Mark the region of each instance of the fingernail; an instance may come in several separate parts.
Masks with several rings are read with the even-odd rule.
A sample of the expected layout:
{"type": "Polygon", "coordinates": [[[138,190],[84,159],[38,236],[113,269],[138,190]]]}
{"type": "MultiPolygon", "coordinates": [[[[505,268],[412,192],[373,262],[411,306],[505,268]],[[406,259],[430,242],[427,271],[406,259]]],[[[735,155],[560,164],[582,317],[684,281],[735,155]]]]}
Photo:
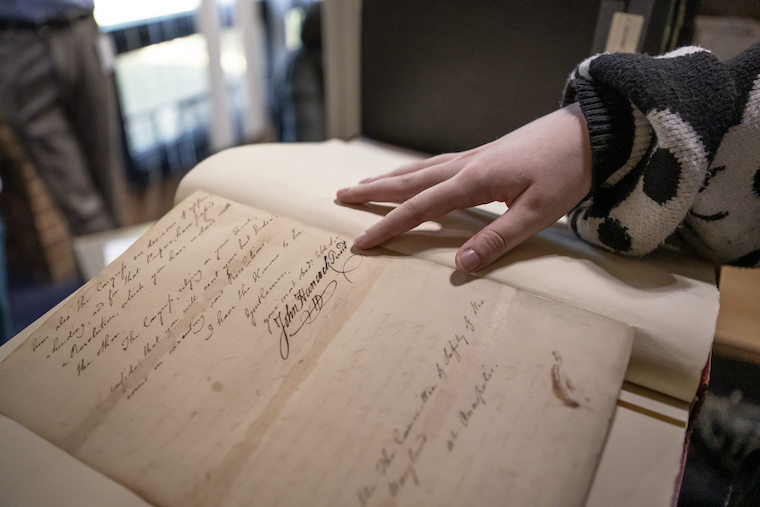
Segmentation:
{"type": "Polygon", "coordinates": [[[467,272],[471,272],[475,270],[479,265],[481,261],[477,253],[473,249],[468,249],[458,256],[457,261],[458,266],[462,271],[467,272]]]}
{"type": "Polygon", "coordinates": [[[347,187],[345,188],[340,189],[337,191],[337,195],[340,196],[343,194],[344,194],[351,190],[352,187],[347,187]]]}
{"type": "Polygon", "coordinates": [[[355,245],[361,248],[363,243],[366,241],[367,237],[366,233],[363,233],[357,237],[354,241],[355,245]]]}

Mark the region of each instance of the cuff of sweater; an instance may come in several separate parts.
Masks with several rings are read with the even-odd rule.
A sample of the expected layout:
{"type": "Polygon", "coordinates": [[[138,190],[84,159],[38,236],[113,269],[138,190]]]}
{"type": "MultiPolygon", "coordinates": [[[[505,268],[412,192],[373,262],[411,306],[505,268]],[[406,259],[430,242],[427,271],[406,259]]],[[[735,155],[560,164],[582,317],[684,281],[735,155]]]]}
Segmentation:
{"type": "Polygon", "coordinates": [[[571,85],[574,89],[574,97],[578,102],[586,120],[589,134],[592,156],[592,193],[596,190],[614,173],[626,164],[632,152],[635,135],[635,124],[632,106],[629,100],[613,89],[598,85],[582,78],[576,78],[571,85]]]}

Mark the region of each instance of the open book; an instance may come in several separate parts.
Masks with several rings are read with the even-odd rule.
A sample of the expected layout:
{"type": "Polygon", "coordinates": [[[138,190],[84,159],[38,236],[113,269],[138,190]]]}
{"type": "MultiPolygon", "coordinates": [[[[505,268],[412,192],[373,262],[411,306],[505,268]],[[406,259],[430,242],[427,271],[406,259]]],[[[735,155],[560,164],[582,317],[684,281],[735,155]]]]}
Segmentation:
{"type": "Polygon", "coordinates": [[[688,402],[695,391],[709,350],[717,314],[717,291],[705,265],[664,252],[646,261],[631,261],[601,252],[579,242],[558,224],[476,277],[453,271],[453,251],[491,217],[486,210],[459,211],[366,253],[353,250],[350,241],[387,207],[341,207],[332,200],[335,189],[407,161],[411,157],[370,146],[334,142],[318,145],[265,145],[228,150],[202,163],[182,181],[177,206],[116,261],[86,285],[0,364],[0,413],[16,421],[154,505],[583,505],[603,448],[623,378],[688,402]]]}

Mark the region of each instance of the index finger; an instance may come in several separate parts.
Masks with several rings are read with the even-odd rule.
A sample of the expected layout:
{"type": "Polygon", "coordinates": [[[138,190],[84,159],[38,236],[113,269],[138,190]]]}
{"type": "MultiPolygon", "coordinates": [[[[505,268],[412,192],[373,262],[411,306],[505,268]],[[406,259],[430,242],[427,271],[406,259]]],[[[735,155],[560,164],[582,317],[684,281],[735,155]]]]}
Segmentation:
{"type": "Polygon", "coordinates": [[[376,246],[425,222],[442,216],[456,209],[466,208],[479,204],[477,197],[473,191],[473,185],[466,181],[462,181],[455,176],[424,190],[408,199],[392,210],[381,220],[367,229],[364,233],[355,239],[355,243],[359,248],[366,249],[376,246]]]}

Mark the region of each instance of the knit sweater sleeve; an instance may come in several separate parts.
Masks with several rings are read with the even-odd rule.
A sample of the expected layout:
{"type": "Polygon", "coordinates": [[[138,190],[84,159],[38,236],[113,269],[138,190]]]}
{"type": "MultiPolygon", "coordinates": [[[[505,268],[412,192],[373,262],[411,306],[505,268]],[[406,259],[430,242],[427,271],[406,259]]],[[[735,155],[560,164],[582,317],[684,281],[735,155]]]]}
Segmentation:
{"type": "Polygon", "coordinates": [[[571,227],[584,240],[615,252],[641,256],[655,249],[673,234],[679,236],[704,256],[718,263],[760,267],[760,44],[756,44],[735,59],[721,64],[710,52],[697,47],[686,47],[658,57],[638,54],[602,54],[587,59],[573,71],[566,86],[563,103],[579,102],[588,125],[592,151],[592,192],[569,216],[571,227]]]}

